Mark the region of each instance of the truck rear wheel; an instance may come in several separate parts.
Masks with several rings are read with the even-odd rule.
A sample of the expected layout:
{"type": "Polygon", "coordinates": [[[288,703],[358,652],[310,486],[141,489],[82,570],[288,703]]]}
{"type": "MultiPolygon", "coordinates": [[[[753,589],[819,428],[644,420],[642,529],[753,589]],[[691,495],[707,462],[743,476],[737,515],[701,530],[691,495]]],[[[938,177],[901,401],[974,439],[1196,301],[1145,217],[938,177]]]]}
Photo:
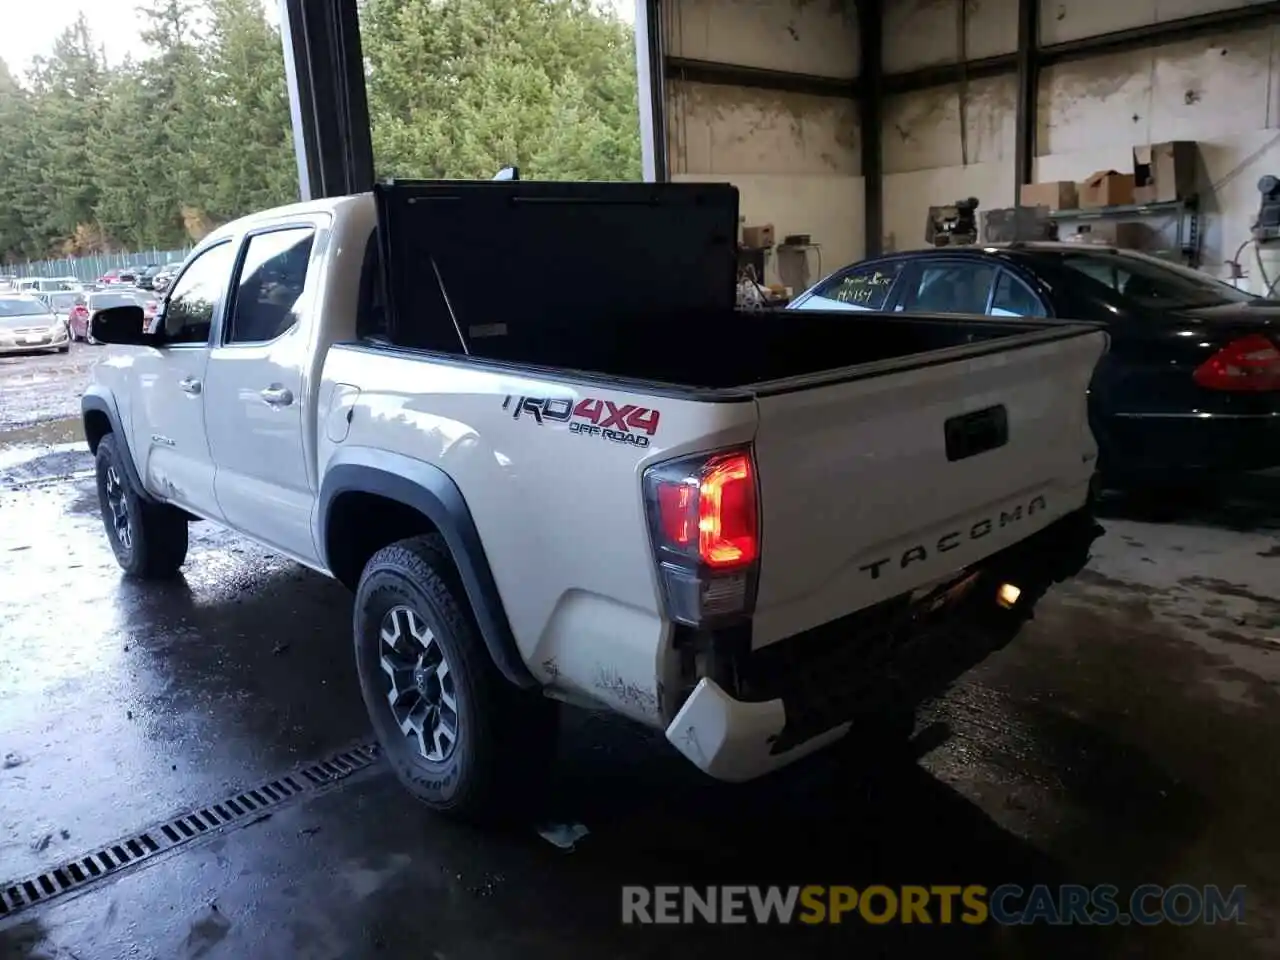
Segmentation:
{"type": "Polygon", "coordinates": [[[188,525],[186,515],[168,505],[143,501],[131,483],[122,458],[127,455],[118,448],[113,435],[109,433],[101,439],[97,448],[95,465],[100,510],[108,539],[118,563],[128,576],[144,579],[162,579],[174,576],[185,561],[188,548],[188,525]]]}
{"type": "Polygon", "coordinates": [[[398,778],[413,795],[439,813],[474,821],[502,819],[514,813],[513,800],[527,808],[553,753],[558,716],[556,702],[512,686],[497,670],[479,634],[446,546],[439,536],[424,536],[401,541],[379,550],[367,563],[357,589],[354,611],[355,651],[362,693],[375,733],[398,778]]]}

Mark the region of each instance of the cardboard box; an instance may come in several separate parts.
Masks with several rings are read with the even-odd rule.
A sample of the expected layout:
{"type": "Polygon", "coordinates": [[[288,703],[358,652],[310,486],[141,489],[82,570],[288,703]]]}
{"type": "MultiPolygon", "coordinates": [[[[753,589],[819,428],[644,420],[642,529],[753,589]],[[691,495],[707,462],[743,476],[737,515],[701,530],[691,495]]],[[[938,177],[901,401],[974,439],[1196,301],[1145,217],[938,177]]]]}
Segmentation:
{"type": "Polygon", "coordinates": [[[1137,205],[1145,205],[1157,202],[1157,191],[1155,185],[1145,185],[1143,186],[1136,186],[1134,192],[1134,203],[1137,205]]]}
{"type": "Polygon", "coordinates": [[[1022,185],[1020,197],[1020,205],[1026,207],[1046,207],[1052,210],[1073,210],[1078,208],[1078,195],[1076,182],[1070,181],[1056,181],[1022,185]]]}
{"type": "Polygon", "coordinates": [[[984,240],[991,243],[1021,241],[1052,241],[1058,239],[1057,226],[1049,217],[1049,207],[1038,204],[1034,206],[999,208],[983,212],[983,232],[984,240]]]}
{"type": "Polygon", "coordinates": [[[1197,144],[1193,141],[1171,141],[1133,147],[1133,159],[1136,188],[1154,188],[1154,192],[1144,190],[1144,195],[1151,198],[1139,202],[1167,202],[1188,199],[1196,193],[1196,168],[1197,144]]]}
{"type": "Polygon", "coordinates": [[[1090,228],[1084,241],[1125,249],[1142,250],[1147,249],[1152,238],[1152,232],[1148,224],[1138,222],[1094,221],[1086,225],[1090,228]]]}
{"type": "Polygon", "coordinates": [[[742,246],[749,249],[759,249],[773,246],[775,241],[774,234],[774,227],[772,224],[742,227],[742,246]]]}
{"type": "Polygon", "coordinates": [[[1122,174],[1112,170],[1101,170],[1092,174],[1078,186],[1080,208],[1094,208],[1132,204],[1134,199],[1135,179],[1134,174],[1122,174]]]}

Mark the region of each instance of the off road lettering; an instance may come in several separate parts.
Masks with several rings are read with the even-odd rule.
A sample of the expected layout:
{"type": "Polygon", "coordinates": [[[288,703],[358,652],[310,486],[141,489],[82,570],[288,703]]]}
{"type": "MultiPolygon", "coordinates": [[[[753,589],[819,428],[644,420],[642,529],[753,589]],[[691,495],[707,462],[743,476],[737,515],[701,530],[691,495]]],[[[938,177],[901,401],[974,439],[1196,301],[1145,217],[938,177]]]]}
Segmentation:
{"type": "Polygon", "coordinates": [[[502,410],[511,412],[513,419],[530,418],[540,426],[545,421],[569,424],[570,432],[583,436],[591,436],[640,447],[649,447],[649,439],[656,434],[660,420],[660,411],[631,404],[622,404],[594,398],[583,398],[576,403],[566,398],[517,397],[509,395],[503,398],[502,410]]]}

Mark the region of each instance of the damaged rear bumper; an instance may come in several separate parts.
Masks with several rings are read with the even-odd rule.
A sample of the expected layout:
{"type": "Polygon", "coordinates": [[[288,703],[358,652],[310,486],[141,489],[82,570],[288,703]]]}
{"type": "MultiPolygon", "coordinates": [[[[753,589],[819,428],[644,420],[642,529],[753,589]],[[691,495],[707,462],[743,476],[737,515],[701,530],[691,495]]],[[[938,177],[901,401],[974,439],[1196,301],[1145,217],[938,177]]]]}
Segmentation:
{"type": "Polygon", "coordinates": [[[1035,604],[1052,584],[1076,575],[1088,561],[1091,544],[1103,531],[1086,508],[1063,518],[1026,540],[989,558],[923,599],[890,601],[883,610],[864,611],[758,650],[734,655],[735,662],[698,681],[666,729],[667,739],[688,759],[713,778],[735,782],[753,779],[789,764],[843,737],[856,725],[888,709],[911,708],[944,690],[953,680],[1009,642],[1033,612],[1035,604]],[[996,603],[996,589],[1003,582],[1013,583],[1022,591],[1012,610],[996,603]]]}

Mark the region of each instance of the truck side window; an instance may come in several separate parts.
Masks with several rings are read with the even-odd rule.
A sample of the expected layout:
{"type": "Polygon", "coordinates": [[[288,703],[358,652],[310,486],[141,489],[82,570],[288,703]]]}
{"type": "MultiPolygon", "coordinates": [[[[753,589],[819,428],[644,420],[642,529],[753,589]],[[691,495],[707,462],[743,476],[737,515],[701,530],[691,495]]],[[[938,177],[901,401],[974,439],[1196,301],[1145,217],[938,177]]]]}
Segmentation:
{"type": "Polygon", "coordinates": [[[201,253],[191,262],[178,279],[166,303],[164,314],[164,325],[167,343],[177,344],[190,343],[208,344],[214,312],[219,299],[224,295],[233,262],[232,245],[228,242],[223,242],[201,253]]]}
{"type": "Polygon", "coordinates": [[[1021,280],[1006,270],[1001,270],[995,287],[989,312],[992,316],[1011,317],[1045,317],[1047,312],[1040,298],[1021,280]]]}
{"type": "Polygon", "coordinates": [[[315,233],[312,227],[299,227],[254,234],[248,238],[234,296],[225,342],[239,344],[268,342],[284,334],[297,323],[296,305],[304,290],[315,233]]]}

